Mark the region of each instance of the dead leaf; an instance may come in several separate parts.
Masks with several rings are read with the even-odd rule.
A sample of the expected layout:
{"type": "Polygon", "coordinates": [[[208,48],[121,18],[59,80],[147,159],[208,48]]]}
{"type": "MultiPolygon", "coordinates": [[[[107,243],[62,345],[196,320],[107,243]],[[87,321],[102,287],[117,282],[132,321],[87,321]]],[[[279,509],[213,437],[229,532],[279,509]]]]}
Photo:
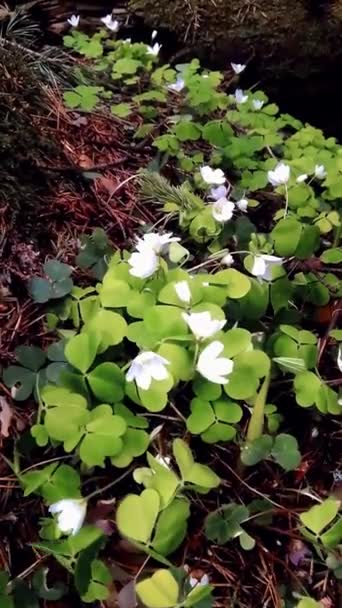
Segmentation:
{"type": "Polygon", "coordinates": [[[9,430],[13,416],[13,412],[8,402],[4,397],[0,397],[0,434],[4,437],[9,437],[9,430]]]}
{"type": "Polygon", "coordinates": [[[117,597],[117,604],[119,608],[134,608],[137,606],[137,602],[135,588],[135,584],[133,580],[126,585],[122,588],[117,597]]]}

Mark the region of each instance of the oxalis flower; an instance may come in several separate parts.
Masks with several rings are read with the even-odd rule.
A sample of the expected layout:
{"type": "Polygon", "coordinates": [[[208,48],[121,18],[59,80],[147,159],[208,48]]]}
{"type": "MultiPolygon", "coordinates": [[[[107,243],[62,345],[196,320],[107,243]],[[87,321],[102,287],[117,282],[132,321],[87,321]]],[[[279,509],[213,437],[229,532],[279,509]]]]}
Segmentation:
{"type": "Polygon", "coordinates": [[[286,184],[289,180],[290,176],[290,166],[283,163],[279,163],[274,170],[268,171],[268,179],[271,184],[276,187],[277,186],[286,184]]]}
{"type": "Polygon", "coordinates": [[[135,381],[138,387],[144,390],[148,390],[151,384],[152,380],[165,380],[168,376],[168,372],[165,366],[169,365],[169,361],[163,357],[151,351],[147,351],[141,353],[135,357],[131,363],[130,367],[126,375],[126,379],[128,382],[135,381]]]}
{"type": "Polygon", "coordinates": [[[153,46],[147,45],[147,53],[153,56],[158,56],[159,53],[162,46],[157,41],[153,46]]]}
{"type": "Polygon", "coordinates": [[[232,266],[234,262],[234,260],[233,256],[229,253],[228,253],[221,259],[221,263],[227,266],[228,267],[232,266]]]}
{"type": "Polygon", "coordinates": [[[301,183],[305,182],[308,177],[308,175],[306,174],[302,174],[300,175],[296,178],[296,182],[299,183],[301,183]]]}
{"type": "Polygon", "coordinates": [[[119,29],[120,25],[118,21],[114,19],[113,19],[111,14],[109,14],[104,17],[101,18],[101,22],[111,31],[113,32],[117,32],[119,29]]]}
{"type": "Polygon", "coordinates": [[[222,198],[226,198],[229,192],[229,189],[223,185],[221,185],[219,186],[211,189],[210,194],[210,198],[211,198],[217,201],[218,200],[222,198]]]}
{"type": "Polygon", "coordinates": [[[213,169],[209,166],[204,166],[200,168],[201,178],[208,184],[219,185],[223,185],[226,180],[226,179],[222,170],[218,168],[219,169],[213,169]]]}
{"type": "Polygon", "coordinates": [[[67,19],[67,21],[71,26],[75,28],[78,27],[80,19],[80,16],[78,15],[72,15],[71,17],[67,19]]]}
{"type": "Polygon", "coordinates": [[[166,233],[162,235],[158,233],[149,233],[138,239],[137,244],[137,251],[132,254],[129,259],[128,262],[131,267],[129,272],[133,276],[143,279],[149,278],[151,276],[155,273],[159,266],[159,256],[167,252],[170,243],[178,241],[180,239],[176,237],[172,237],[172,233],[166,233]]]}
{"type": "Polygon", "coordinates": [[[264,101],[258,99],[254,99],[253,101],[252,99],[252,105],[254,109],[258,111],[258,110],[262,109],[263,105],[264,105],[264,101]]]}
{"type": "Polygon", "coordinates": [[[235,100],[237,104],[242,104],[246,103],[248,99],[248,95],[243,93],[244,92],[240,89],[236,89],[234,96],[235,96],[235,100]]]}
{"type": "Polygon", "coordinates": [[[158,462],[160,464],[166,468],[166,469],[170,469],[171,457],[167,456],[164,456],[160,454],[156,454],[155,458],[158,462]]]}
{"type": "Polygon", "coordinates": [[[247,212],[248,208],[248,200],[244,198],[242,198],[236,202],[236,205],[240,211],[245,212],[247,212]]]}
{"type": "Polygon", "coordinates": [[[189,304],[191,300],[191,293],[188,282],[184,280],[184,281],[177,282],[174,286],[176,292],[179,299],[183,302],[189,304]]]}
{"type": "Polygon", "coordinates": [[[238,63],[235,63],[231,62],[231,64],[230,64],[233,70],[237,75],[241,73],[245,70],[246,66],[246,65],[238,63]]]}
{"type": "Polygon", "coordinates": [[[337,361],[337,365],[341,373],[342,373],[342,344],[340,344],[338,350],[337,361]]]}
{"type": "Polygon", "coordinates": [[[49,508],[49,512],[54,515],[57,515],[57,524],[59,529],[62,533],[74,535],[78,533],[82,526],[86,515],[87,505],[87,501],[84,499],[64,499],[52,504],[49,508]]]}
{"type": "Polygon", "coordinates": [[[185,85],[185,82],[183,78],[179,77],[178,77],[175,83],[168,85],[168,89],[174,92],[181,92],[185,85]]]}
{"type": "Polygon", "coordinates": [[[235,204],[231,201],[230,201],[225,198],[221,198],[212,204],[212,214],[214,218],[217,222],[224,223],[228,221],[232,218],[235,207],[235,204]]]}
{"type": "Polygon", "coordinates": [[[268,281],[272,281],[272,269],[277,266],[281,266],[283,259],[279,257],[271,255],[257,255],[254,259],[253,266],[251,270],[251,273],[261,279],[268,281]]]}
{"type": "Polygon", "coordinates": [[[219,321],[212,318],[210,312],[205,311],[198,313],[182,313],[182,317],[198,341],[199,340],[204,340],[211,337],[223,328],[226,323],[226,320],[219,321]]]}
{"type": "Polygon", "coordinates": [[[200,579],[190,576],[189,581],[189,583],[192,589],[193,588],[199,586],[204,586],[209,584],[209,578],[207,574],[204,574],[200,579]]]}
{"type": "Polygon", "coordinates": [[[232,360],[225,357],[218,357],[224,351],[224,345],[219,341],[215,341],[206,346],[205,348],[201,353],[198,359],[197,366],[196,368],[203,377],[216,384],[226,384],[230,381],[226,377],[230,375],[233,370],[234,364],[232,360]]]}
{"type": "Polygon", "coordinates": [[[325,169],[324,165],[316,165],[315,168],[315,177],[319,179],[323,179],[327,176],[327,172],[325,169]]]}

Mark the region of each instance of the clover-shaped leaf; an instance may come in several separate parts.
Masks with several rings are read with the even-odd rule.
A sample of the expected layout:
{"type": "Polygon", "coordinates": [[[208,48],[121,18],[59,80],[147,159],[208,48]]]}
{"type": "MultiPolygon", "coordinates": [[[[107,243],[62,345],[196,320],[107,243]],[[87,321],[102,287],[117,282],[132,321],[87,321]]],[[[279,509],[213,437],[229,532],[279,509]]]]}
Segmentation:
{"type": "Polygon", "coordinates": [[[247,442],[243,447],[241,453],[241,459],[243,463],[247,466],[252,466],[263,460],[269,456],[271,452],[273,444],[273,438],[268,435],[262,435],[262,436],[250,442],[247,442]]]}
{"type": "Polygon", "coordinates": [[[307,511],[301,514],[300,515],[300,520],[309,531],[318,536],[322,533],[327,526],[333,522],[340,508],[340,502],[334,498],[328,498],[321,503],[312,507],[307,511]]]}
{"type": "Polygon", "coordinates": [[[140,495],[130,494],[125,497],[121,502],[117,510],[116,520],[120,533],[124,536],[134,541],[146,544],[150,541],[155,524],[159,513],[160,505],[160,500],[158,492],[152,489],[146,489],[140,495]],[[139,517],[136,516],[139,512],[139,517]]]}
{"type": "Polygon", "coordinates": [[[98,352],[102,353],[110,346],[116,345],[122,342],[123,339],[126,334],[127,324],[123,317],[117,313],[103,309],[99,309],[96,313],[84,326],[84,331],[90,334],[94,333],[95,335],[99,337],[99,343],[98,352]]]}
{"type": "Polygon", "coordinates": [[[120,368],[114,363],[110,362],[106,362],[99,365],[90,372],[87,377],[90,387],[96,398],[103,402],[110,403],[121,401],[124,395],[124,386],[125,382],[124,375],[120,368]]]}
{"type": "Polygon", "coordinates": [[[67,343],[65,347],[65,356],[68,362],[82,373],[85,374],[94,361],[96,356],[100,340],[98,335],[92,331],[88,333],[84,332],[71,338],[67,343]]]}
{"type": "Polygon", "coordinates": [[[195,462],[190,449],[182,439],[178,438],[173,441],[173,452],[178,466],[180,470],[183,481],[196,486],[204,491],[206,491],[216,487],[220,484],[220,478],[207,466],[195,462]]]}
{"type": "Polygon", "coordinates": [[[206,519],[205,528],[205,533],[208,539],[223,545],[230,540],[239,536],[244,532],[241,524],[249,518],[249,511],[247,507],[233,503],[230,504],[223,506],[218,512],[210,513],[206,519]]]}
{"type": "Polygon", "coordinates": [[[121,451],[123,444],[122,438],[127,428],[125,420],[119,416],[113,414],[112,408],[108,405],[104,404],[96,407],[90,414],[90,419],[85,426],[85,435],[80,446],[80,457],[89,467],[94,466],[104,466],[104,461],[106,457],[111,457],[117,455],[121,451]]]}
{"type": "Polygon", "coordinates": [[[161,569],[155,572],[152,577],[146,579],[136,585],[136,591],[139,598],[147,608],[174,608],[177,604],[180,591],[178,583],[169,570],[161,569]]]}
{"type": "Polygon", "coordinates": [[[39,379],[39,372],[46,360],[46,355],[40,348],[33,346],[20,346],[15,349],[16,358],[21,365],[12,365],[5,369],[3,373],[3,378],[6,385],[13,390],[11,392],[14,400],[22,401],[28,398],[34,390],[36,384],[39,379]]]}
{"type": "Polygon", "coordinates": [[[300,464],[301,456],[298,447],[298,443],[296,439],[291,435],[282,433],[276,436],[274,442],[271,454],[275,460],[285,471],[289,471],[294,469],[300,464]]]}
{"type": "Polygon", "coordinates": [[[187,527],[187,521],[190,515],[190,506],[187,500],[180,498],[175,498],[160,514],[155,529],[155,533],[152,542],[153,549],[162,555],[166,556],[176,550],[185,538],[187,527]]]}

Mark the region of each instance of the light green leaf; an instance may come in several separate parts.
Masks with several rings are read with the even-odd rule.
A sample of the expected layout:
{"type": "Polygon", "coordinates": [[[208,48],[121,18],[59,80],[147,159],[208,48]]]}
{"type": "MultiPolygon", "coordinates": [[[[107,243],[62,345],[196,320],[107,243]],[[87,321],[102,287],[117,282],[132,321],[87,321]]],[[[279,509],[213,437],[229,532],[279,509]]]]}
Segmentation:
{"type": "Polygon", "coordinates": [[[160,569],[154,573],[152,577],[146,579],[136,585],[136,591],[139,598],[145,605],[148,608],[173,608],[177,605],[179,594],[179,587],[177,582],[170,572],[165,569],[160,569]]]}
{"type": "Polygon", "coordinates": [[[114,363],[110,362],[106,362],[99,365],[87,375],[87,379],[92,390],[97,399],[106,403],[113,403],[121,401],[124,396],[124,390],[125,380],[124,375],[120,368],[114,363]]]}
{"type": "Polygon", "coordinates": [[[146,489],[140,495],[130,494],[125,497],[121,502],[117,510],[116,520],[119,531],[124,536],[133,540],[147,544],[150,540],[158,516],[160,505],[159,493],[152,489],[146,489]]]}
{"type": "Polygon", "coordinates": [[[307,528],[317,536],[335,519],[340,507],[340,502],[336,499],[332,498],[328,498],[321,503],[312,507],[307,511],[299,515],[301,521],[304,525],[307,528]]]}
{"type": "Polygon", "coordinates": [[[65,347],[65,356],[68,362],[81,372],[85,374],[94,361],[96,356],[99,343],[99,337],[94,333],[85,333],[85,332],[71,338],[67,343],[65,347]]]}

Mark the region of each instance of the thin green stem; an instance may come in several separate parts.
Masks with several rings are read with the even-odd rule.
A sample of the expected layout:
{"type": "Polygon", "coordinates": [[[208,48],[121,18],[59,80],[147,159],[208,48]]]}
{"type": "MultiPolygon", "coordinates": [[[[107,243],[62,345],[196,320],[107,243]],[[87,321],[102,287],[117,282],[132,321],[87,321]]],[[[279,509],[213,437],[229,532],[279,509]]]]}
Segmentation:
{"type": "Polygon", "coordinates": [[[247,441],[252,441],[259,438],[263,434],[264,420],[264,413],[267,396],[270,383],[270,371],[265,378],[263,383],[259,391],[256,396],[254,403],[252,414],[249,423],[247,433],[247,441]]]}
{"type": "Polygon", "coordinates": [[[289,198],[287,184],[284,184],[285,188],[285,204],[284,217],[286,217],[288,212],[289,198]]]}
{"type": "Polygon", "coordinates": [[[120,482],[125,478],[132,472],[133,468],[134,467],[130,467],[127,471],[113,481],[109,483],[103,487],[96,490],[85,497],[85,500],[89,501],[89,500],[102,493],[106,491],[120,482]]]}
{"type": "Polygon", "coordinates": [[[341,235],[341,231],[342,223],[340,225],[335,228],[334,239],[333,243],[333,247],[337,247],[339,244],[340,239],[341,235]]]}

